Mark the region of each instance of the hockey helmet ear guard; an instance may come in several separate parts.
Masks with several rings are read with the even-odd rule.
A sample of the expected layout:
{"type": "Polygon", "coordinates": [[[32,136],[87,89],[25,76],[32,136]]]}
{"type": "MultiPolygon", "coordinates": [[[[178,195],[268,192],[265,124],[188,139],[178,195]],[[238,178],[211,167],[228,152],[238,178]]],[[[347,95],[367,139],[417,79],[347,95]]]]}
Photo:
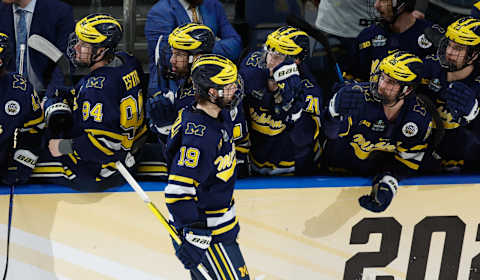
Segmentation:
{"type": "Polygon", "coordinates": [[[398,51],[384,58],[379,64],[370,76],[370,90],[375,100],[384,104],[390,104],[390,101],[384,95],[379,92],[379,84],[381,80],[388,79],[390,83],[399,84],[399,91],[396,96],[392,106],[400,100],[404,98],[409,89],[416,87],[420,83],[423,70],[423,61],[415,55],[402,51],[398,51]]]}
{"type": "Polygon", "coordinates": [[[305,59],[310,55],[310,42],[307,33],[296,28],[289,26],[285,26],[279,28],[273,32],[268,35],[265,44],[265,49],[268,51],[273,52],[294,58],[298,58],[303,61],[305,59]]]}
{"type": "Polygon", "coordinates": [[[75,31],[74,32],[75,36],[71,35],[69,39],[68,48],[69,57],[75,62],[74,64],[88,67],[94,64],[100,55],[108,53],[114,53],[117,46],[123,35],[123,28],[119,22],[109,14],[92,14],[85,17],[78,21],[75,27],[75,31]],[[79,40],[83,42],[91,45],[92,49],[90,56],[90,61],[89,65],[81,65],[76,61],[75,50],[75,46],[79,40]],[[97,53],[97,50],[102,47],[106,50],[102,53],[97,53]]]}
{"type": "Polygon", "coordinates": [[[195,92],[201,99],[207,100],[215,104],[221,108],[231,109],[239,104],[243,97],[243,80],[239,77],[236,65],[228,59],[219,55],[210,54],[208,55],[203,55],[195,60],[192,66],[191,74],[195,92]],[[210,89],[215,89],[217,92],[216,96],[211,94],[210,89]]]}
{"type": "Polygon", "coordinates": [[[1,69],[6,65],[7,65],[12,57],[12,49],[10,45],[10,41],[8,35],[4,34],[5,33],[0,33],[0,58],[1,60],[0,65],[0,69],[1,69]]]}
{"type": "Polygon", "coordinates": [[[452,72],[462,69],[473,62],[477,57],[480,52],[480,20],[470,17],[465,17],[456,21],[448,26],[445,36],[440,42],[440,44],[437,50],[437,55],[442,66],[452,72]],[[447,56],[447,49],[450,48],[449,54],[447,56]]]}

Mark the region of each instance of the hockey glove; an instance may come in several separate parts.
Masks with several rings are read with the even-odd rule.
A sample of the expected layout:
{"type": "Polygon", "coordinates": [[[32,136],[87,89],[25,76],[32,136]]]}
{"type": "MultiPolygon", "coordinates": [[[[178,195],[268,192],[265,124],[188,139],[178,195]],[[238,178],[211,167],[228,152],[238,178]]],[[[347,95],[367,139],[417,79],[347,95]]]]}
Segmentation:
{"type": "Polygon", "coordinates": [[[478,101],[476,97],[476,92],[468,86],[461,82],[453,82],[442,92],[441,96],[446,102],[446,106],[449,110],[452,116],[453,120],[461,125],[465,125],[474,119],[475,119],[479,112],[478,101]]]}
{"type": "MultiPolygon", "coordinates": [[[[159,93],[148,99],[145,106],[146,110],[147,117],[151,130],[157,134],[164,135],[168,135],[172,124],[174,122],[176,115],[175,108],[173,103],[173,99],[166,98],[162,93],[159,93]]],[[[173,92],[172,95],[173,98],[173,92]]]]}
{"type": "Polygon", "coordinates": [[[332,87],[331,92],[334,93],[338,92],[340,89],[347,85],[354,84],[358,84],[358,82],[359,81],[346,79],[342,82],[336,82],[332,87]]]}
{"type": "Polygon", "coordinates": [[[398,187],[398,180],[388,173],[384,173],[375,177],[372,182],[372,190],[370,195],[365,195],[359,198],[359,204],[364,208],[370,211],[375,212],[383,212],[390,204],[397,191],[398,187]]]}
{"type": "Polygon", "coordinates": [[[205,252],[210,246],[211,238],[211,230],[198,228],[196,224],[185,226],[181,232],[181,236],[182,244],[176,247],[176,255],[182,263],[186,269],[192,269],[196,267],[200,264],[202,260],[205,256],[205,252]]]}
{"type": "Polygon", "coordinates": [[[274,112],[277,117],[283,119],[287,122],[294,123],[300,116],[304,103],[304,99],[302,95],[301,82],[297,65],[292,59],[286,58],[283,62],[276,66],[272,71],[273,79],[278,84],[278,89],[273,94],[274,112]]]}
{"type": "Polygon", "coordinates": [[[355,119],[359,117],[360,112],[361,104],[365,98],[364,94],[360,88],[353,87],[349,86],[345,86],[340,89],[332,98],[329,103],[329,112],[332,117],[336,117],[341,116],[346,117],[350,116],[355,119]]]}
{"type": "Polygon", "coordinates": [[[50,130],[54,136],[58,135],[62,132],[69,130],[73,124],[73,120],[71,108],[75,92],[73,88],[65,87],[56,89],[54,96],[48,98],[45,104],[45,117],[47,126],[50,130]]]}
{"type": "Polygon", "coordinates": [[[19,149],[14,152],[13,159],[13,164],[8,169],[7,175],[2,179],[2,182],[7,185],[13,185],[23,184],[27,182],[34,168],[38,158],[39,157],[28,150],[23,149],[19,149]]]}

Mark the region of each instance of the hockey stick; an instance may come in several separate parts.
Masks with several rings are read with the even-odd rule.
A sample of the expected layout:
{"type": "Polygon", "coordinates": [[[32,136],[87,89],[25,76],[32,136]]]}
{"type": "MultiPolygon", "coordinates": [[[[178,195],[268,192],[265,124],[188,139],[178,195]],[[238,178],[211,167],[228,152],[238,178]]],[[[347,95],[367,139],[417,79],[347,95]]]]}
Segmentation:
{"type": "Polygon", "coordinates": [[[3,280],[5,280],[8,272],[9,258],[10,239],[12,222],[13,203],[14,191],[15,187],[13,183],[10,187],[9,207],[8,218],[7,235],[6,254],[6,260],[4,272],[3,276],[3,280]]]}
{"type": "MultiPolygon", "coordinates": [[[[128,183],[135,191],[140,197],[147,205],[151,211],[157,218],[165,228],[177,244],[177,245],[181,245],[182,242],[176,231],[168,222],[148,196],[137,182],[130,173],[120,161],[117,161],[115,164],[120,173],[128,183]]],[[[197,267],[197,269],[202,275],[206,280],[213,280],[209,275],[205,267],[200,263],[197,267]]]]}
{"type": "Polygon", "coordinates": [[[40,35],[34,34],[28,38],[28,45],[32,48],[48,57],[51,60],[56,63],[63,75],[65,86],[71,86],[72,84],[70,65],[69,61],[61,51],[50,42],[46,39],[40,35]]]}
{"type": "MultiPolygon", "coordinates": [[[[10,239],[12,223],[13,203],[15,185],[11,184],[10,188],[9,205],[8,221],[7,230],[7,234],[6,255],[6,260],[3,278],[3,280],[5,280],[8,272],[9,258],[10,239]]],[[[17,145],[17,139],[19,130],[18,128],[14,130],[13,145],[13,149],[16,149],[17,145]]]]}
{"type": "Polygon", "coordinates": [[[339,81],[343,83],[344,81],[342,73],[334,55],[331,49],[327,36],[323,32],[318,29],[314,27],[303,19],[293,14],[288,15],[286,20],[287,24],[300,29],[319,42],[323,45],[328,55],[330,62],[334,65],[337,76],[339,81]]]}

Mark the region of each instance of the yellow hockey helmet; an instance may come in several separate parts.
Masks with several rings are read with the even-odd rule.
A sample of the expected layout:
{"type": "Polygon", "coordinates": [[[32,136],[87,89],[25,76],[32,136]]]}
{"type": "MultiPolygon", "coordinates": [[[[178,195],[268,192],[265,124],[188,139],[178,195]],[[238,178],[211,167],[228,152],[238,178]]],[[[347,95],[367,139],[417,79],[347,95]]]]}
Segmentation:
{"type": "Polygon", "coordinates": [[[188,52],[191,55],[211,53],[215,42],[215,37],[211,29],[207,26],[202,24],[192,23],[187,23],[174,29],[170,34],[168,38],[168,42],[170,47],[188,52]]]}
{"type": "Polygon", "coordinates": [[[385,104],[389,101],[383,95],[379,93],[379,83],[383,73],[400,85],[399,91],[395,99],[395,103],[404,98],[408,90],[417,86],[421,80],[423,72],[423,61],[415,55],[404,51],[398,51],[384,58],[377,67],[375,71],[371,74],[370,81],[370,89],[374,99],[385,104]]]}
{"type": "Polygon", "coordinates": [[[265,46],[268,51],[271,51],[303,60],[309,56],[310,49],[309,44],[309,37],[305,32],[293,27],[289,26],[281,27],[268,35],[266,41],[265,46]]]}
{"type": "Polygon", "coordinates": [[[111,16],[107,14],[92,14],[78,21],[75,27],[75,33],[80,40],[98,47],[116,48],[122,37],[123,29],[120,23],[116,19],[111,16]]]}
{"type": "Polygon", "coordinates": [[[445,37],[452,41],[462,45],[471,46],[477,46],[480,42],[480,20],[470,17],[465,17],[460,19],[449,25],[445,34],[445,37]]]}
{"type": "Polygon", "coordinates": [[[451,72],[459,70],[465,67],[475,59],[480,50],[480,20],[470,17],[465,17],[456,21],[448,26],[445,36],[441,41],[437,50],[437,55],[442,66],[451,72]],[[452,47],[455,51],[451,51],[447,59],[447,48],[452,47]],[[458,46],[451,46],[456,44],[458,46]],[[462,52],[462,45],[464,49],[462,52]]]}
{"type": "Polygon", "coordinates": [[[212,97],[216,98],[214,103],[222,108],[227,107],[232,108],[238,105],[243,96],[243,84],[238,74],[237,68],[235,64],[227,58],[220,55],[212,54],[206,54],[208,55],[203,55],[196,59],[193,63],[191,71],[191,75],[194,86],[195,92],[201,97],[208,100],[212,97]],[[235,84],[236,91],[234,98],[227,105],[222,99],[223,90],[229,85],[235,84]],[[218,90],[220,98],[211,96],[209,92],[211,88],[218,90]]]}

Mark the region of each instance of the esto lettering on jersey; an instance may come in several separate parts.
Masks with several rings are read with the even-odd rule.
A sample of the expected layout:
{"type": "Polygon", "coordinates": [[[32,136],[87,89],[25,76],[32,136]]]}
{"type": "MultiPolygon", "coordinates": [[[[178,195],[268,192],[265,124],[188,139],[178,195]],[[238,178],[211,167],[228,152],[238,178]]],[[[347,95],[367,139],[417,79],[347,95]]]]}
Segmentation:
{"type": "Polygon", "coordinates": [[[137,70],[135,70],[122,77],[123,81],[124,81],[126,88],[127,91],[140,84],[140,79],[137,70]]]}
{"type": "Polygon", "coordinates": [[[367,159],[372,151],[378,151],[393,152],[396,150],[396,146],[389,143],[385,141],[381,141],[377,143],[372,143],[371,141],[367,141],[362,134],[357,134],[353,136],[353,141],[349,144],[353,147],[355,155],[362,160],[367,159]]]}
{"type": "Polygon", "coordinates": [[[214,162],[214,163],[217,167],[217,171],[216,177],[226,182],[234,175],[234,173],[236,165],[236,154],[233,142],[232,145],[232,150],[227,154],[223,156],[218,156],[214,162]]]}

